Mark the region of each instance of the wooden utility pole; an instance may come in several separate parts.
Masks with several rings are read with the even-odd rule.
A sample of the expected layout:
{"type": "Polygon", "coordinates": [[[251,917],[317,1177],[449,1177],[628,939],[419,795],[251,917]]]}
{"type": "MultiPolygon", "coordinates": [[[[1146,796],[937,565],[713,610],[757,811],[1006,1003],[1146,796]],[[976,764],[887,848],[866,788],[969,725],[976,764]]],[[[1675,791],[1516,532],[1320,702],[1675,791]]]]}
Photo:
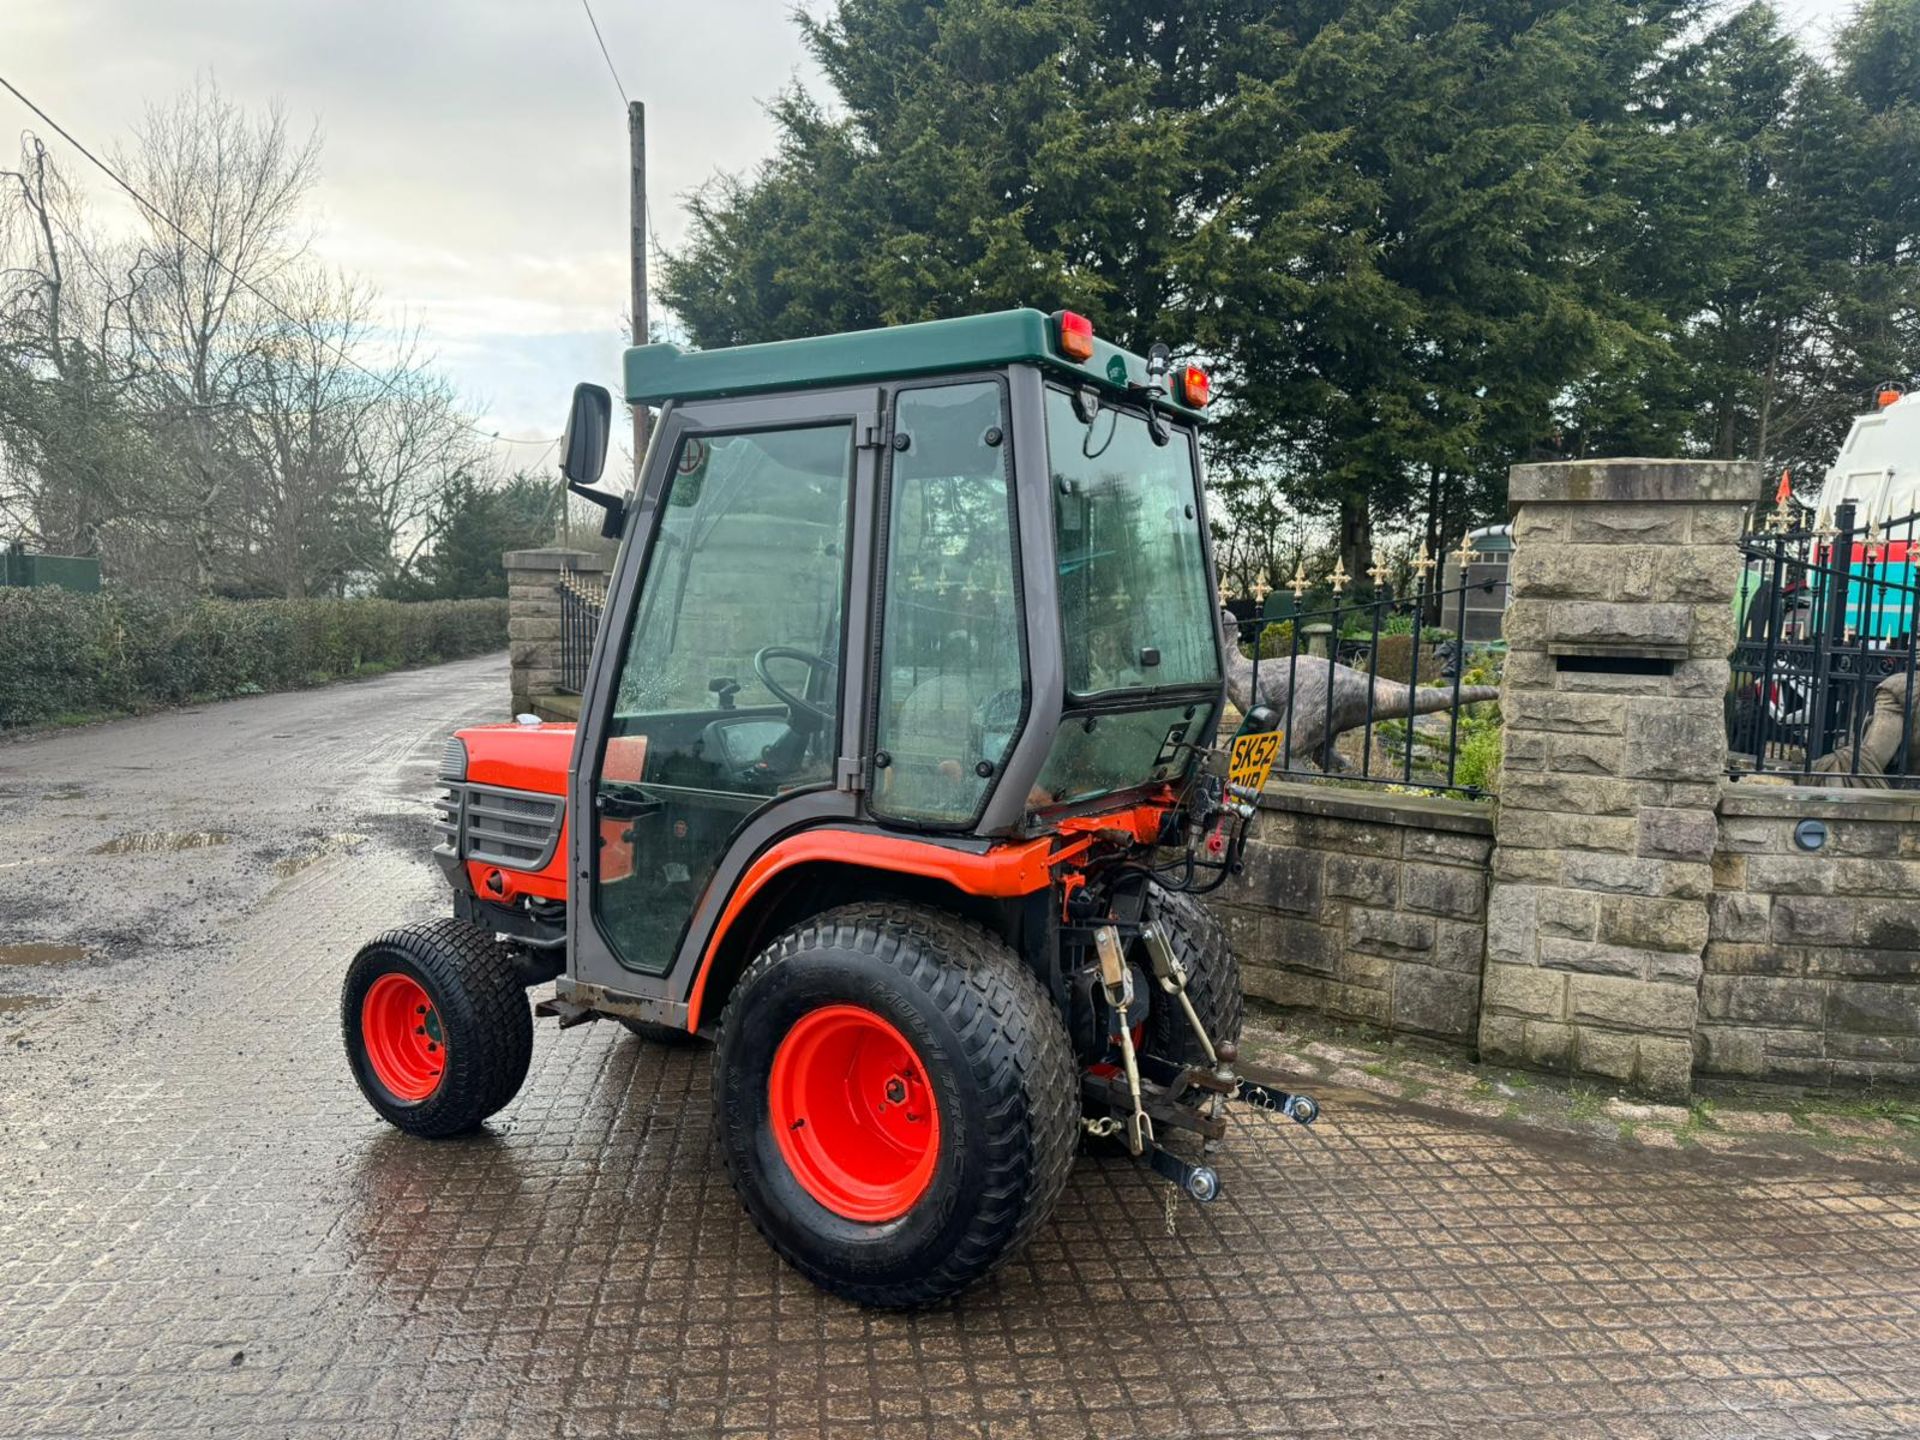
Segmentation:
{"type": "MultiPolygon", "coordinates": [[[[631,170],[630,219],[632,343],[638,345],[648,344],[647,225],[644,103],[630,100],[628,108],[631,170]]],[[[646,405],[636,405],[632,408],[634,481],[638,485],[647,442],[649,414],[646,405]]]]}

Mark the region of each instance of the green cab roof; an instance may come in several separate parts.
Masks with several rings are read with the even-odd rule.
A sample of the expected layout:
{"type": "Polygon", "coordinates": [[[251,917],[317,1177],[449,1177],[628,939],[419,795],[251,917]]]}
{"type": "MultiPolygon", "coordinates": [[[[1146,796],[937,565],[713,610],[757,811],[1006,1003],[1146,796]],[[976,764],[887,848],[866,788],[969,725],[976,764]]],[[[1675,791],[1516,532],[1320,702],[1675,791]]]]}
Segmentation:
{"type": "MultiPolygon", "coordinates": [[[[1060,378],[1119,394],[1146,383],[1146,360],[1095,336],[1093,358],[1081,364],[1056,352],[1054,319],[1039,310],[1024,309],[704,351],[683,351],[669,343],[638,346],[624,352],[626,403],[658,405],[668,402],[883,381],[1028,363],[1038,365],[1060,378]]],[[[1160,401],[1162,409],[1204,423],[1205,413],[1182,405],[1169,394],[1160,401]]]]}

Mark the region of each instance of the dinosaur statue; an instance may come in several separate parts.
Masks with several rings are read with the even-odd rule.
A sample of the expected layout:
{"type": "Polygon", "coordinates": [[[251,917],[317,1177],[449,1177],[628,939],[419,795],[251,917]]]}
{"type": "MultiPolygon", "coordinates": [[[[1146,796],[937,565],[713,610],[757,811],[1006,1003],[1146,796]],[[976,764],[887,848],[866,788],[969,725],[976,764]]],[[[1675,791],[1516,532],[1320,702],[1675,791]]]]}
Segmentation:
{"type": "MultiPolygon", "coordinates": [[[[1810,768],[1813,774],[1799,783],[1848,788],[1890,788],[1889,776],[1920,776],[1920,725],[1907,706],[1910,679],[1903,671],[1882,681],[1874,691],[1872,706],[1861,732],[1858,746],[1848,743],[1816,759],[1810,768]]],[[[1920,679],[1910,682],[1916,699],[1920,699],[1920,679]]]]}
{"type": "MultiPolygon", "coordinates": [[[[1282,760],[1285,769],[1297,768],[1295,761],[1303,760],[1328,773],[1342,765],[1333,747],[1339,735],[1367,724],[1368,690],[1373,689],[1373,721],[1394,720],[1448,710],[1454,706],[1499,699],[1498,687],[1474,685],[1440,686],[1415,688],[1312,655],[1263,659],[1258,670],[1259,702],[1273,710],[1286,730],[1282,760]],[[1332,704],[1329,710],[1328,687],[1332,684],[1332,704]]],[[[1227,663],[1227,691],[1243,715],[1254,701],[1255,666],[1240,649],[1238,623],[1229,611],[1220,610],[1219,621],[1227,663]]]]}

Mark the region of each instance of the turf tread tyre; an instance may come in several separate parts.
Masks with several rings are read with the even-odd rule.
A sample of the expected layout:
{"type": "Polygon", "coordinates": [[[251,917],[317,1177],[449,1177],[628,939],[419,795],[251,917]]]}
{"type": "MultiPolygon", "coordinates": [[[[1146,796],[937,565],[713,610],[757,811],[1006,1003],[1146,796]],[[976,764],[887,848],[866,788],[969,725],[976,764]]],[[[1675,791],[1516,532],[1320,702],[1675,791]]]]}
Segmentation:
{"type": "Polygon", "coordinates": [[[473,1131],[515,1097],[529,1070],[533,1044],[532,1017],[524,986],[507,952],[486,932],[462,920],[448,918],[389,930],[362,947],[351,964],[342,990],[341,1015],[343,1035],[353,1075],[372,1107],[395,1127],[425,1138],[441,1138],[473,1131]],[[371,1073],[360,1034],[362,1000],[375,978],[394,969],[409,973],[426,988],[446,1032],[447,1070],[438,1088],[424,1100],[411,1104],[392,1097],[371,1073]]]}
{"type": "MultiPolygon", "coordinates": [[[[1167,890],[1155,884],[1150,888],[1150,912],[1187,972],[1187,993],[1203,1025],[1216,1045],[1222,1042],[1239,1043],[1244,1023],[1244,1000],[1238,963],[1220,919],[1191,893],[1167,890]]],[[[1199,1064],[1206,1059],[1178,1002],[1156,988],[1147,1038],[1150,1051],[1178,1063],[1199,1064]]]]}
{"type": "Polygon", "coordinates": [[[1072,1172],[1080,1128],[1076,1062],[1057,1009],[1037,978],[1001,940],[983,926],[945,913],[875,901],[848,905],[819,914],[779,938],[753,962],[734,990],[723,1015],[714,1062],[715,1125],[733,1184],[755,1226],[779,1254],[821,1288],[864,1305],[904,1309],[939,1303],[992,1272],[1020,1250],[1050,1215],[1072,1172]],[[986,1122],[970,1140],[980,1161],[974,1207],[961,1232],[904,1273],[864,1280],[808,1250],[832,1250],[829,1242],[803,1246],[792,1241],[793,1219],[777,1213],[755,1168],[761,1163],[753,1136],[734,1133],[728,1104],[736,1027],[775,970],[833,950],[854,952],[878,962],[905,994],[934,1013],[958,1044],[958,1060],[978,1088],[986,1122]]]}

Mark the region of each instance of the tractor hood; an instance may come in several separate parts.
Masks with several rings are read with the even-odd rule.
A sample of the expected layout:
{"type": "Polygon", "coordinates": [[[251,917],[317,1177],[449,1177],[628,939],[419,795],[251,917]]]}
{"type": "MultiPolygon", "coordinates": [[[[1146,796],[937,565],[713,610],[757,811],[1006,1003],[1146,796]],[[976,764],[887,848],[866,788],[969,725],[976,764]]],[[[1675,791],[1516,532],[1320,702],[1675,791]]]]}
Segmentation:
{"type": "Polygon", "coordinates": [[[506,723],[462,728],[449,742],[441,770],[442,778],[558,796],[564,796],[576,728],[572,723],[542,724],[506,723]]]}

